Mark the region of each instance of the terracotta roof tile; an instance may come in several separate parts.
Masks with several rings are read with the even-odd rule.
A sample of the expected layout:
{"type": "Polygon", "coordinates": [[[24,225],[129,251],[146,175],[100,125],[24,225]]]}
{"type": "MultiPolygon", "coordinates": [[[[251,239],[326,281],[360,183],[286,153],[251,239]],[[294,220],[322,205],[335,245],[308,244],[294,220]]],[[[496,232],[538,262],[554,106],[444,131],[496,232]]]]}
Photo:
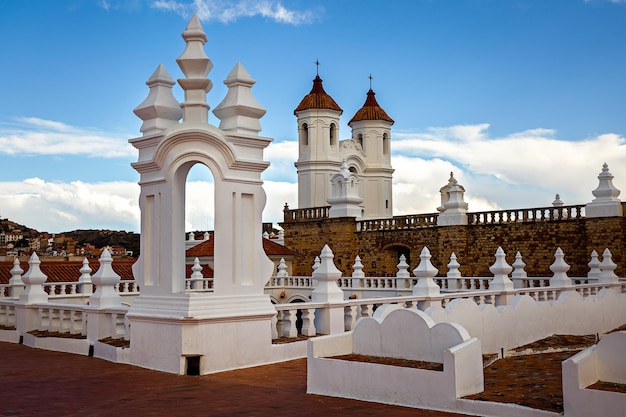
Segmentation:
{"type": "MultiPolygon", "coordinates": [[[[82,267],[82,261],[51,261],[41,260],[40,269],[48,278],[46,282],[69,282],[78,281],[81,275],[80,270],[82,267]]],[[[133,280],[132,266],[136,260],[114,260],[112,264],[113,270],[120,276],[122,280],[133,280]]],[[[0,284],[7,284],[11,276],[10,270],[13,268],[13,262],[0,262],[0,284]]],[[[89,260],[89,267],[92,269],[91,276],[97,271],[100,265],[97,259],[89,260]]],[[[26,274],[29,268],[28,262],[21,262],[20,266],[26,274]]]]}
{"type": "MultiPolygon", "coordinates": [[[[210,239],[191,248],[186,251],[186,257],[197,257],[214,256],[214,239],[210,239]]],[[[295,252],[284,246],[264,238],[263,241],[263,246],[265,253],[269,256],[293,256],[295,252]]]]}
{"type": "Polygon", "coordinates": [[[357,112],[349,122],[349,125],[354,122],[366,120],[382,120],[387,121],[393,124],[394,122],[380,106],[377,102],[374,91],[370,89],[367,94],[366,100],[362,108],[357,111],[357,112]]]}
{"type": "Polygon", "coordinates": [[[303,98],[299,105],[295,108],[294,114],[299,111],[310,109],[328,109],[343,112],[343,111],[330,95],[327,94],[324,89],[322,83],[322,79],[317,75],[313,82],[313,86],[311,92],[303,98]]]}

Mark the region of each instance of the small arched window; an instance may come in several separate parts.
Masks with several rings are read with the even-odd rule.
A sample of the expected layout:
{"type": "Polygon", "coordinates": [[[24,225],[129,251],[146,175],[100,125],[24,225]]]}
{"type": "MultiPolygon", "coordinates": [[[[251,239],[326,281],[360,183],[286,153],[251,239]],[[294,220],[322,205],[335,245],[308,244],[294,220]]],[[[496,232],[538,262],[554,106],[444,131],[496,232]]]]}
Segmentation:
{"type": "Polygon", "coordinates": [[[329,132],[330,134],[330,145],[331,147],[336,145],[336,137],[337,133],[336,130],[336,125],[333,123],[331,123],[329,132]]]}
{"type": "Polygon", "coordinates": [[[302,146],[308,146],[309,142],[309,138],[308,125],[305,123],[303,123],[300,130],[300,142],[302,146]]]}
{"type": "Polygon", "coordinates": [[[384,135],[383,133],[383,153],[384,155],[388,155],[390,151],[390,141],[389,136],[386,132],[384,135]]]}
{"type": "Polygon", "coordinates": [[[360,148],[364,150],[363,136],[360,132],[357,136],[357,143],[362,147],[360,148]]]}

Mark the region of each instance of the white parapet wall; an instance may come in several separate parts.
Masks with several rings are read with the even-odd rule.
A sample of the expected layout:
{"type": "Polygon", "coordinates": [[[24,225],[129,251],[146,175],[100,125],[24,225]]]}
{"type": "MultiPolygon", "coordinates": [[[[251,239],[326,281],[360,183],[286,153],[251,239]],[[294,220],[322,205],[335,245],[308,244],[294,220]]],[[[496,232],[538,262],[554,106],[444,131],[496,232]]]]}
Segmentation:
{"type": "Polygon", "coordinates": [[[326,395],[414,407],[434,409],[455,409],[458,397],[480,392],[484,389],[480,340],[470,337],[462,327],[451,323],[436,324],[421,311],[414,309],[404,309],[395,305],[386,305],[378,308],[373,318],[360,319],[354,331],[341,334],[309,339],[307,370],[307,393],[326,395]],[[364,362],[350,361],[330,358],[353,353],[443,363],[443,371],[436,371],[364,362]]]}
{"type": "Polygon", "coordinates": [[[508,305],[478,304],[469,299],[456,299],[448,303],[446,307],[429,307],[425,311],[436,323],[447,322],[460,324],[473,336],[481,340],[483,353],[500,353],[502,349],[506,351],[555,334],[585,335],[608,332],[626,323],[626,294],[617,292],[612,289],[602,289],[595,295],[583,297],[576,291],[564,291],[554,300],[539,302],[527,295],[516,295],[508,305]]]}
{"type": "Polygon", "coordinates": [[[598,344],[588,348],[563,362],[563,389],[564,409],[566,417],[584,417],[582,416],[606,417],[623,415],[626,411],[626,393],[612,392],[586,388],[599,381],[626,384],[626,362],[623,357],[626,352],[626,330],[606,335],[598,344]]]}

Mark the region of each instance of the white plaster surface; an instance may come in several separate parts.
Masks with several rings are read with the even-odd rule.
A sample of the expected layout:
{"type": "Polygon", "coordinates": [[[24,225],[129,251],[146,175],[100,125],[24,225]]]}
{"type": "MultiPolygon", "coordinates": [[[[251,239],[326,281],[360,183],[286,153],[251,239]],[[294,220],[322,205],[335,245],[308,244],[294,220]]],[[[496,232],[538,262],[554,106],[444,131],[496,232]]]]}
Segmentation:
{"type": "Polygon", "coordinates": [[[480,340],[470,337],[462,327],[448,323],[435,324],[426,314],[418,310],[401,308],[396,305],[385,305],[378,308],[372,318],[363,318],[358,321],[354,331],[338,335],[325,336],[309,340],[307,368],[307,392],[310,393],[432,409],[456,408],[456,398],[479,392],[484,389],[480,340]],[[346,361],[324,357],[342,355],[351,353],[438,362],[443,364],[443,371],[434,371],[362,362],[346,361]]]}
{"type": "Polygon", "coordinates": [[[556,300],[545,302],[538,302],[527,295],[516,295],[509,305],[495,307],[490,304],[477,305],[472,299],[457,299],[452,301],[445,307],[431,307],[425,311],[436,323],[447,322],[457,323],[464,327],[472,337],[481,339],[483,353],[500,353],[501,349],[508,350],[556,334],[584,335],[607,332],[626,323],[626,294],[621,294],[611,289],[603,289],[596,295],[583,298],[575,291],[565,291],[560,293],[556,300]]]}
{"type": "Polygon", "coordinates": [[[581,417],[585,416],[604,417],[624,415],[626,408],[626,394],[622,393],[588,389],[586,387],[598,381],[611,382],[626,384],[626,361],[624,361],[624,355],[626,351],[626,331],[608,334],[597,344],[583,351],[563,362],[563,390],[565,417],[581,417]]]}

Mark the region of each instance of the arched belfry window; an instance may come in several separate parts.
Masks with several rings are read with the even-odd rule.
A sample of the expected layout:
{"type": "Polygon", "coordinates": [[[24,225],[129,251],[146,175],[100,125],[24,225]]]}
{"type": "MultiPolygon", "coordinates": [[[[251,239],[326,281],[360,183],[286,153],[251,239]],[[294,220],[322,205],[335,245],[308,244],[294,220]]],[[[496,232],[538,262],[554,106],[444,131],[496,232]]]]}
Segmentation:
{"type": "Polygon", "coordinates": [[[337,133],[337,129],[335,124],[331,122],[330,127],[329,133],[330,135],[330,145],[331,147],[336,145],[337,137],[336,139],[337,133]]]}
{"type": "Polygon", "coordinates": [[[360,132],[357,136],[357,143],[362,147],[360,148],[364,150],[363,136],[360,132]]]}
{"type": "Polygon", "coordinates": [[[308,146],[309,144],[309,137],[308,124],[304,123],[303,123],[300,130],[300,142],[302,146],[308,146]]]}
{"type": "Polygon", "coordinates": [[[388,134],[384,132],[383,137],[383,153],[384,155],[388,155],[390,151],[390,139],[388,134]]]}

